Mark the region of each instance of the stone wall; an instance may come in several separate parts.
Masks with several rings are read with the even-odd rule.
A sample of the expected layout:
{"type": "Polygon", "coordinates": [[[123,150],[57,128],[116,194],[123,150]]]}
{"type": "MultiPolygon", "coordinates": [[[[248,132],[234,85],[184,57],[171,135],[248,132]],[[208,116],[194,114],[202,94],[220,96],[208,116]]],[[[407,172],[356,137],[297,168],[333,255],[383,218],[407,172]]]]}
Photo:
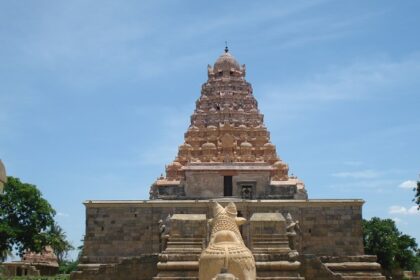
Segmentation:
{"type": "MultiPolygon", "coordinates": [[[[253,198],[257,198],[266,197],[268,189],[267,188],[270,184],[270,171],[265,170],[251,171],[221,170],[217,171],[213,170],[208,170],[198,171],[195,170],[191,171],[186,171],[185,174],[186,178],[185,183],[185,192],[187,197],[199,198],[224,197],[224,176],[232,176],[232,196],[237,197],[241,197],[241,185],[247,185],[252,186],[253,198]]],[[[254,166],[250,166],[251,169],[254,166]]]]}
{"type": "MultiPolygon", "coordinates": [[[[165,220],[168,214],[204,214],[211,219],[210,202],[204,200],[156,201],[89,201],[85,203],[86,209],[86,229],[83,263],[118,263],[122,258],[139,256],[143,254],[154,254],[159,253],[159,219],[165,220]]],[[[278,212],[284,215],[291,213],[293,219],[300,221],[301,234],[298,244],[299,251],[304,254],[327,255],[334,255],[338,256],[363,254],[363,249],[361,223],[363,200],[235,200],[240,215],[249,220],[253,213],[261,213],[278,212]]],[[[241,230],[246,245],[250,246],[250,228],[247,224],[242,226],[241,230]]],[[[224,206],[223,199],[218,201],[224,206]]]]}
{"type": "Polygon", "coordinates": [[[185,189],[186,195],[189,197],[219,197],[223,196],[223,182],[224,178],[220,175],[218,171],[196,172],[187,171],[185,174],[186,178],[185,189]],[[205,188],[202,187],[205,186],[205,188]]]}
{"type": "Polygon", "coordinates": [[[150,280],[157,274],[157,255],[143,255],[138,257],[122,259],[118,264],[104,264],[90,268],[89,265],[79,265],[79,271],[72,272],[71,277],[72,280],[118,280],[122,279],[127,280],[150,280]]]}

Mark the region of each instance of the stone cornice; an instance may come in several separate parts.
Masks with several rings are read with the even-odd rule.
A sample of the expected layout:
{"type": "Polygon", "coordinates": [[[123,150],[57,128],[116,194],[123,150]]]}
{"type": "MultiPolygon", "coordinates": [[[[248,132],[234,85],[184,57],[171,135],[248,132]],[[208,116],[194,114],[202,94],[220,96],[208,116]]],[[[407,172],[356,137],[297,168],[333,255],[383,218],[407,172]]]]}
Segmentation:
{"type": "Polygon", "coordinates": [[[210,202],[217,201],[223,204],[233,200],[239,207],[250,206],[279,207],[298,207],[302,208],[313,207],[325,207],[334,206],[336,207],[341,205],[346,206],[362,206],[366,202],[362,199],[322,199],[300,200],[253,200],[231,199],[227,200],[222,198],[223,199],[203,200],[88,200],[82,203],[88,208],[119,207],[158,207],[156,208],[165,207],[196,207],[200,208],[207,207],[210,202]]]}

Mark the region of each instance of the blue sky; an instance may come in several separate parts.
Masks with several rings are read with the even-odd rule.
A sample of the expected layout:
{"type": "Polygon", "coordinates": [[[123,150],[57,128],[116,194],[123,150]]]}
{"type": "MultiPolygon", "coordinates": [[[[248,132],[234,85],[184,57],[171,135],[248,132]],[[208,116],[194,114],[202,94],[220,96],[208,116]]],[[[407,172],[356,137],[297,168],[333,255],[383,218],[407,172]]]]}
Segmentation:
{"type": "Polygon", "coordinates": [[[413,236],[420,242],[420,213],[413,208],[411,187],[420,172],[420,113],[420,40],[418,34],[420,27],[420,1],[382,1],[200,1],[0,1],[0,155],[10,175],[37,185],[58,212],[57,219],[75,246],[79,244],[84,232],[84,208],[81,202],[87,199],[147,199],[150,184],[164,171],[164,166],[174,159],[207,74],[207,64],[212,64],[222,52],[226,40],[234,57],[247,66],[247,80],[251,82],[273,142],[281,158],[289,164],[292,173],[305,181],[310,198],[360,198],[366,200],[363,213],[365,218],[376,216],[395,219],[400,230],[413,236]]]}

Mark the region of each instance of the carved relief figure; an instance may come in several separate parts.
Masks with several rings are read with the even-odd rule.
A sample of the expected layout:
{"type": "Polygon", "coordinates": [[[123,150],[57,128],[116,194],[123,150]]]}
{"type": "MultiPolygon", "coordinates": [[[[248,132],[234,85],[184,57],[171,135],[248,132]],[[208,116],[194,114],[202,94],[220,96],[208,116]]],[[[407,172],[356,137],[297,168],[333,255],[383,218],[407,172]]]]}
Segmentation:
{"type": "Polygon", "coordinates": [[[235,137],[230,134],[227,133],[223,135],[220,140],[222,149],[222,153],[224,157],[224,162],[231,162],[234,156],[234,152],[236,147],[236,141],[235,137]]]}
{"type": "Polygon", "coordinates": [[[170,224],[170,220],[171,216],[169,213],[165,220],[165,223],[162,219],[158,221],[159,229],[159,242],[160,252],[164,251],[166,249],[168,238],[169,240],[170,224]]]}
{"type": "Polygon", "coordinates": [[[214,218],[209,221],[212,228],[209,245],[202,253],[199,260],[199,280],[211,280],[220,272],[222,268],[226,268],[228,272],[234,275],[241,280],[252,280],[256,279],[256,271],[254,258],[250,250],[245,246],[239,230],[239,225],[246,223],[246,219],[237,217],[237,210],[235,204],[231,202],[224,209],[219,203],[215,202],[213,206],[213,212],[214,218]]]}
{"type": "Polygon", "coordinates": [[[297,254],[298,247],[297,238],[298,233],[300,233],[300,229],[299,222],[298,220],[293,221],[292,217],[290,213],[289,212],[286,216],[287,228],[286,228],[289,241],[289,245],[292,250],[296,252],[294,253],[297,254]]]}

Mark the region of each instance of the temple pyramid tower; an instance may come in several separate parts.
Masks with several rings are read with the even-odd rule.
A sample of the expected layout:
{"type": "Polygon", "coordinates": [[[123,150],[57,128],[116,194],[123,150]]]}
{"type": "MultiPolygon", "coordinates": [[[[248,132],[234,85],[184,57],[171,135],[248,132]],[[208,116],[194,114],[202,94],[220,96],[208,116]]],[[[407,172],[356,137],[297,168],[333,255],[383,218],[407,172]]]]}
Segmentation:
{"type": "Polygon", "coordinates": [[[201,94],[196,103],[196,108],[191,117],[191,123],[185,135],[185,141],[179,148],[178,154],[173,162],[166,166],[166,177],[161,176],[151,187],[150,199],[202,199],[226,197],[235,197],[249,199],[306,199],[307,195],[302,181],[288,175],[288,165],[281,160],[277,154],[275,145],[270,142],[270,134],[264,124],[264,117],[258,109],[258,103],[254,96],[251,84],[245,80],[246,70],[245,65],[240,65],[226,47],[224,52],[216,61],[213,67],[208,65],[208,80],[202,86],[201,94]]]}
{"type": "Polygon", "coordinates": [[[363,199],[308,199],[303,181],[288,174],[288,165],[280,159],[272,142],[250,84],[245,80],[246,70],[245,65],[240,65],[227,48],[213,66],[208,66],[208,79],[203,85],[188,127],[174,160],[166,166],[166,174],[158,178],[150,188],[150,200],[88,200],[84,202],[86,209],[86,227],[83,254],[77,271],[72,273],[71,280],[117,279],[138,280],[199,280],[214,279],[215,275],[224,269],[238,278],[262,280],[275,279],[305,280],[334,279],[385,280],[375,256],[365,255],[363,246],[362,217],[363,199]]]}

